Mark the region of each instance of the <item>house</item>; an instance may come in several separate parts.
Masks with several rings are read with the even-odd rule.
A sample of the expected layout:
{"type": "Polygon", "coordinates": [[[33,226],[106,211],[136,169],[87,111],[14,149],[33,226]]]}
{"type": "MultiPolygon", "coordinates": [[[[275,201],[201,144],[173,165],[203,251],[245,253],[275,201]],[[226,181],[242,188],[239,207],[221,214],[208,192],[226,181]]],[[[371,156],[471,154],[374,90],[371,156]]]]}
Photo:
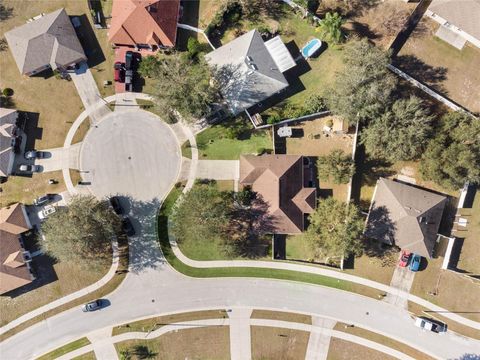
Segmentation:
{"type": "Polygon", "coordinates": [[[3,294],[25,285],[35,279],[30,266],[31,258],[29,252],[24,249],[21,237],[21,234],[28,231],[32,227],[23,204],[18,203],[4,208],[0,209],[0,294],[3,294]]]}
{"type": "Polygon", "coordinates": [[[437,235],[443,212],[447,200],[444,196],[396,181],[380,178],[377,182],[366,224],[365,236],[390,245],[395,245],[404,250],[408,250],[424,257],[431,258],[436,243],[437,235]]]}
{"type": "Polygon", "coordinates": [[[480,0],[433,0],[425,14],[435,21],[440,24],[439,28],[436,35],[458,49],[462,49],[466,41],[468,41],[480,49],[480,0]]]}
{"type": "Polygon", "coordinates": [[[21,26],[15,28],[5,33],[5,37],[19,69],[22,74],[29,76],[39,73],[47,69],[58,70],[65,70],[87,59],[69,17],[63,8],[37,18],[21,26]]]}
{"type": "Polygon", "coordinates": [[[13,109],[0,108],[0,177],[8,177],[11,173],[13,168],[14,156],[15,158],[14,150],[16,126],[16,122],[18,117],[17,111],[13,109]]]}
{"type": "Polygon", "coordinates": [[[280,92],[289,86],[283,73],[297,65],[279,36],[265,42],[257,30],[253,30],[207,54],[205,58],[210,66],[215,69],[215,78],[219,85],[220,90],[232,114],[236,115],[280,92]]]}
{"type": "Polygon", "coordinates": [[[240,185],[249,186],[268,206],[267,214],[272,218],[272,234],[298,234],[304,230],[306,214],[312,213],[316,206],[316,188],[312,187],[313,175],[303,156],[293,155],[264,155],[260,156],[248,155],[241,155],[240,160],[240,185]]]}
{"type": "Polygon", "coordinates": [[[179,18],[180,4],[180,0],[113,0],[112,17],[108,37],[109,41],[115,46],[121,46],[134,47],[137,49],[146,49],[154,51],[164,47],[174,47],[176,43],[177,31],[177,23],[179,18]]]}

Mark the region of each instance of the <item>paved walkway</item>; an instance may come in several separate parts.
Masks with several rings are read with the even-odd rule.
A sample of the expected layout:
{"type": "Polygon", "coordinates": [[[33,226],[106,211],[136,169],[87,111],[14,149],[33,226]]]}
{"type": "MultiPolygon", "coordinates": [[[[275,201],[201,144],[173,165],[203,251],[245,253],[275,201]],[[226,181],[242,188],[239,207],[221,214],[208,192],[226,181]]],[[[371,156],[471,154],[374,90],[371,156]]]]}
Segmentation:
{"type": "Polygon", "coordinates": [[[397,265],[393,274],[390,286],[393,289],[398,289],[398,292],[394,291],[388,293],[384,300],[385,301],[393,305],[406,309],[408,309],[408,299],[405,295],[410,293],[410,290],[412,286],[415,274],[416,273],[411,271],[406,267],[401,267],[397,265]]]}
{"type": "Polygon", "coordinates": [[[81,143],[78,143],[67,148],[63,147],[43,150],[42,151],[49,153],[49,157],[41,159],[36,159],[34,164],[43,166],[43,172],[57,171],[65,168],[68,169],[79,169],[79,165],[78,162],[81,145],[81,143]]]}
{"type": "MultiPolygon", "coordinates": [[[[152,332],[147,334],[143,332],[129,332],[100,340],[95,341],[91,344],[76,350],[57,358],[57,360],[69,360],[95,350],[96,359],[116,359],[116,355],[109,358],[99,357],[114,349],[114,344],[123,341],[135,339],[142,340],[153,339],[172,331],[176,331],[180,327],[183,329],[188,329],[215,326],[230,326],[230,332],[233,325],[233,318],[228,319],[211,319],[181,322],[164,326],[152,332]]],[[[320,325],[310,325],[306,324],[275,320],[259,319],[250,319],[246,324],[250,333],[250,326],[258,326],[280,328],[319,333],[323,332],[325,337],[329,338],[333,337],[355,343],[359,345],[367,347],[402,360],[414,360],[413,358],[401,352],[376,342],[371,341],[361,337],[349,334],[344,332],[331,329],[330,325],[324,328],[320,325]]],[[[234,352],[231,352],[231,359],[233,360],[237,358],[234,352]]],[[[250,342],[244,345],[248,347],[248,352],[250,353],[251,346],[250,342]]],[[[240,359],[250,359],[252,354],[246,354],[250,357],[243,357],[240,359]]],[[[107,331],[111,331],[110,327],[107,331]]],[[[308,360],[308,352],[306,357],[308,360]]]]}
{"type": "Polygon", "coordinates": [[[252,358],[251,351],[251,342],[250,319],[252,313],[252,309],[246,308],[233,308],[228,313],[230,321],[230,356],[231,360],[249,360],[252,358]]]}
{"type": "Polygon", "coordinates": [[[116,240],[112,242],[113,253],[112,260],[112,264],[108,272],[98,281],[82,289],[56,300],[38,308],[17,318],[0,328],[0,335],[29,320],[46,312],[92,292],[100,288],[111,280],[115,275],[119,262],[118,244],[116,240]]]}
{"type": "Polygon", "coordinates": [[[322,317],[312,316],[312,324],[313,326],[310,335],[305,360],[325,360],[327,359],[330,343],[332,333],[331,332],[336,323],[336,321],[330,319],[326,319],[322,317]]]}
{"type": "Polygon", "coordinates": [[[239,177],[239,160],[198,160],[198,164],[197,168],[196,177],[200,179],[227,180],[231,180],[238,181],[239,177]]]}
{"type": "Polygon", "coordinates": [[[109,113],[110,111],[105,102],[102,101],[102,98],[92,74],[86,62],[80,64],[80,68],[71,74],[72,79],[79,95],[84,105],[85,109],[93,109],[93,111],[89,114],[93,124],[95,124],[102,119],[105,115],[109,113]]]}
{"type": "Polygon", "coordinates": [[[95,353],[96,360],[118,360],[117,353],[114,344],[110,340],[112,333],[112,328],[106,328],[90,333],[87,337],[91,344],[95,353]]]}

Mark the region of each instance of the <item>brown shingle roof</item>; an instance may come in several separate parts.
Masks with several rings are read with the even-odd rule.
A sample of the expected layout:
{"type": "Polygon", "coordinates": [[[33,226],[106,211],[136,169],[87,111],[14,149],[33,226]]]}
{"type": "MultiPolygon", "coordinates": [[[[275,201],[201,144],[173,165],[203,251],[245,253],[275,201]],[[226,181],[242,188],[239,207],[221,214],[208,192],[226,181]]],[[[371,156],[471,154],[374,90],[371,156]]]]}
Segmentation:
{"type": "Polygon", "coordinates": [[[4,34],[6,38],[15,60],[19,69],[22,74],[28,74],[50,64],[52,69],[69,65],[86,59],[83,49],[78,39],[69,17],[64,9],[59,9],[51,13],[45,15],[38,19],[31,22],[15,28],[4,34]]]}
{"type": "Polygon", "coordinates": [[[114,0],[112,10],[112,19],[111,26],[109,30],[109,41],[115,44],[135,46],[137,44],[162,45],[172,47],[176,44],[177,24],[179,12],[180,0],[114,0]]]}
{"type": "Polygon", "coordinates": [[[403,249],[411,251],[426,257],[431,257],[434,248],[438,230],[446,202],[446,197],[410,185],[382,178],[378,180],[367,221],[365,236],[390,244],[394,244],[403,249]]]}
{"type": "Polygon", "coordinates": [[[268,210],[269,214],[272,218],[273,232],[280,234],[289,234],[300,233],[304,228],[304,213],[311,213],[315,207],[316,194],[314,188],[304,188],[303,183],[304,172],[302,156],[292,155],[265,155],[261,156],[245,155],[240,156],[240,183],[251,187],[268,205],[268,210]]]}
{"type": "Polygon", "coordinates": [[[19,234],[29,230],[30,226],[28,220],[25,215],[23,205],[19,203],[6,207],[0,209],[0,230],[2,230],[14,234],[19,234]]]}

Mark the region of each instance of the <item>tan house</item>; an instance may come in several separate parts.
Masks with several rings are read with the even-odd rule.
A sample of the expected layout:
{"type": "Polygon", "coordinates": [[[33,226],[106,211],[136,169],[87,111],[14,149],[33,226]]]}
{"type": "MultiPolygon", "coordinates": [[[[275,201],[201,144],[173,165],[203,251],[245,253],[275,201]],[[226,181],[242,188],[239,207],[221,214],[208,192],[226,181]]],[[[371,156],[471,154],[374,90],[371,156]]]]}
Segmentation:
{"type": "Polygon", "coordinates": [[[431,258],[436,243],[437,235],[447,197],[403,183],[387,179],[381,178],[377,182],[366,224],[365,236],[390,245],[395,245],[402,249],[416,253],[424,257],[431,258]]]}
{"type": "Polygon", "coordinates": [[[51,13],[39,17],[34,20],[23,25],[15,28],[5,33],[5,37],[19,69],[22,74],[29,76],[39,73],[47,69],[58,70],[64,70],[87,59],[69,17],[64,9],[59,9],[51,13]]]}
{"type": "Polygon", "coordinates": [[[4,208],[0,209],[0,294],[3,294],[25,285],[35,279],[30,267],[30,253],[24,249],[20,235],[25,232],[30,230],[32,227],[23,204],[18,203],[4,208]]]}
{"type": "Polygon", "coordinates": [[[180,0],[113,0],[112,14],[112,18],[108,36],[109,41],[116,46],[125,46],[139,48],[143,48],[155,51],[162,47],[174,47],[176,43],[177,31],[177,24],[179,16],[180,6],[180,0]]]}
{"type": "Polygon", "coordinates": [[[14,156],[15,158],[14,149],[15,139],[16,123],[18,116],[18,112],[14,109],[10,109],[0,108],[0,177],[8,177],[11,173],[13,168],[14,156]]]}
{"type": "Polygon", "coordinates": [[[313,186],[313,175],[309,166],[304,164],[304,157],[296,155],[265,155],[261,156],[244,155],[240,156],[240,184],[251,187],[263,200],[268,206],[268,213],[272,219],[273,234],[298,234],[304,230],[306,214],[312,213],[316,206],[316,190],[313,186]]]}
{"type": "Polygon", "coordinates": [[[462,49],[467,40],[480,49],[480,0],[433,0],[427,10],[426,15],[441,25],[435,35],[458,49],[462,49]]]}

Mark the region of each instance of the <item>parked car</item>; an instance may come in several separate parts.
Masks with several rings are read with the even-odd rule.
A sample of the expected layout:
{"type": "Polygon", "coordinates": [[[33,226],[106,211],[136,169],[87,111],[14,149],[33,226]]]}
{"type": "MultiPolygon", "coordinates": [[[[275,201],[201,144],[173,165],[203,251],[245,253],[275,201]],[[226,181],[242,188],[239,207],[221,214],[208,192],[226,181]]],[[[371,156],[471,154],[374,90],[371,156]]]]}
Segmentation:
{"type": "Polygon", "coordinates": [[[439,321],[421,317],[416,317],[415,321],[415,325],[421,329],[431,331],[437,333],[442,333],[447,331],[447,325],[439,321]]]}
{"type": "Polygon", "coordinates": [[[121,62],[120,61],[116,61],[114,65],[114,81],[119,82],[123,82],[124,80],[124,68],[121,62]]]}
{"type": "Polygon", "coordinates": [[[19,166],[19,170],[23,172],[30,172],[34,173],[42,171],[41,170],[41,166],[37,165],[29,165],[23,164],[19,166]]]}
{"type": "Polygon", "coordinates": [[[42,196],[41,196],[37,198],[33,201],[33,203],[35,206],[39,206],[47,203],[51,200],[51,196],[47,194],[42,196]]]}
{"type": "Polygon", "coordinates": [[[399,265],[401,267],[406,267],[408,264],[411,256],[411,252],[404,250],[401,255],[398,266],[399,265]]]}
{"type": "Polygon", "coordinates": [[[38,212],[38,216],[40,220],[42,220],[46,218],[50,215],[56,212],[56,211],[55,207],[51,205],[46,205],[42,210],[38,212]]]}
{"type": "Polygon", "coordinates": [[[45,157],[47,153],[40,151],[31,150],[26,152],[25,153],[24,155],[25,159],[34,159],[38,158],[40,159],[45,157]]]}
{"type": "Polygon", "coordinates": [[[90,312],[98,310],[101,308],[103,303],[101,299],[98,299],[96,300],[83,305],[81,309],[82,309],[83,312],[90,312]]]}
{"type": "Polygon", "coordinates": [[[135,230],[131,221],[129,218],[130,217],[124,217],[122,220],[122,230],[128,235],[126,236],[131,236],[135,235],[135,230]]]}
{"type": "Polygon", "coordinates": [[[131,51],[127,51],[125,57],[125,68],[128,72],[128,70],[133,70],[133,52],[131,51]]]}
{"type": "Polygon", "coordinates": [[[421,256],[417,254],[413,254],[410,261],[409,268],[411,271],[416,272],[418,271],[421,263],[421,256]]]}
{"type": "Polygon", "coordinates": [[[113,196],[113,197],[110,198],[110,203],[116,214],[120,215],[123,213],[123,209],[120,203],[120,201],[118,197],[113,196]]]}

